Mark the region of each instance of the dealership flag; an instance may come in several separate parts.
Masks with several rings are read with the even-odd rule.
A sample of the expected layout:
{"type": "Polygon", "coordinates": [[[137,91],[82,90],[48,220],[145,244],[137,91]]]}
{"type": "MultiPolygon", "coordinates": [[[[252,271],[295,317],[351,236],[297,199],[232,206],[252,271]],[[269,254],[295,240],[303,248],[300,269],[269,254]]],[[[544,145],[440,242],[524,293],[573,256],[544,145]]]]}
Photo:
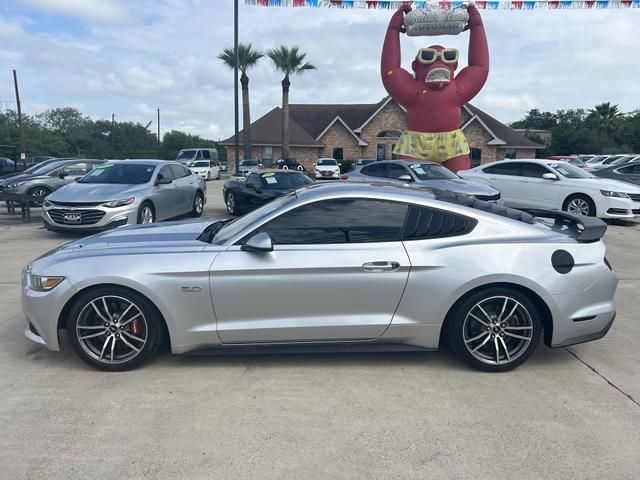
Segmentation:
{"type": "MultiPolygon", "coordinates": [[[[245,4],[269,7],[321,7],[344,8],[387,9],[397,9],[404,3],[409,3],[415,8],[433,7],[448,8],[457,8],[463,5],[463,1],[415,1],[411,2],[375,0],[245,0],[245,4]]],[[[640,0],[525,0],[521,1],[507,0],[499,1],[479,1],[473,2],[477,8],[490,10],[501,9],[510,9],[525,10],[546,8],[551,9],[592,9],[615,8],[640,8],[640,0]]]]}

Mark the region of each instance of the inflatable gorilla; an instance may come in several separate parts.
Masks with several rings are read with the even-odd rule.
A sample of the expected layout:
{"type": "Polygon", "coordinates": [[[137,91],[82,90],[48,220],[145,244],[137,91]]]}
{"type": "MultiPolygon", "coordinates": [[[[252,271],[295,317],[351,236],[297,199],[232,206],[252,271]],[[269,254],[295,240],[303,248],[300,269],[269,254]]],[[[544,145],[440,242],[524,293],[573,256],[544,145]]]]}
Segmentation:
{"type": "Polygon", "coordinates": [[[382,52],[381,71],[384,86],[393,99],[407,110],[407,131],[403,132],[393,152],[400,158],[428,160],[440,163],[454,172],[470,168],[469,145],[460,129],[461,107],[480,91],[487,79],[489,68],[489,57],[487,41],[480,13],[473,4],[467,7],[469,18],[467,27],[470,31],[468,65],[454,78],[454,73],[458,65],[458,50],[435,45],[420,49],[412,65],[415,76],[401,68],[400,32],[404,32],[404,14],[412,10],[406,3],[392,17],[388,27],[382,52]]]}

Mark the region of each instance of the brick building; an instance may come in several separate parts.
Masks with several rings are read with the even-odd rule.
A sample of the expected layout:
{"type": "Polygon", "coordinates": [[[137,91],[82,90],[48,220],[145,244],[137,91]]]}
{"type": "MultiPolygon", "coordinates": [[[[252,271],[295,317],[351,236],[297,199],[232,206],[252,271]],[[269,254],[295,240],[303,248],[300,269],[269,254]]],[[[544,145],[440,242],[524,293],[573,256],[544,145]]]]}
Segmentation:
{"type": "MultiPolygon", "coordinates": [[[[346,104],[334,105],[290,104],[290,155],[309,168],[320,157],[331,157],[340,160],[355,160],[360,158],[381,159],[391,159],[393,148],[401,132],[406,129],[405,113],[402,107],[388,96],[376,104],[346,104]]],[[[534,158],[537,149],[543,149],[544,145],[537,144],[470,104],[465,104],[462,112],[461,127],[470,145],[473,166],[507,158],[534,158]]],[[[252,158],[260,160],[265,167],[273,166],[281,153],[282,123],[282,110],[278,106],[252,124],[252,158]]],[[[234,168],[234,136],[221,142],[226,147],[229,172],[234,168]]],[[[242,151],[242,131],[238,136],[242,151]]]]}

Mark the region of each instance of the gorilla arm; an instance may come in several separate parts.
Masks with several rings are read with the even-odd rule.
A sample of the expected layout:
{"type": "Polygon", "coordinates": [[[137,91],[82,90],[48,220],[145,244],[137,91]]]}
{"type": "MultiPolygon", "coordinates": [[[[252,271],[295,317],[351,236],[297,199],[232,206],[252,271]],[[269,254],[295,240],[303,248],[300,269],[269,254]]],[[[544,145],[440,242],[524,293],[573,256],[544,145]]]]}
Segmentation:
{"type": "Polygon", "coordinates": [[[474,98],[484,85],[487,79],[489,70],[489,55],[487,39],[480,14],[476,7],[472,5],[468,7],[469,19],[468,25],[470,30],[468,66],[461,71],[455,78],[457,89],[462,98],[464,104],[474,98]]]}
{"type": "Polygon", "coordinates": [[[387,91],[395,101],[404,106],[412,102],[415,98],[418,92],[417,82],[410,73],[401,68],[401,60],[400,33],[403,27],[404,13],[411,11],[411,7],[406,4],[400,7],[392,17],[388,27],[383,47],[381,61],[381,72],[383,84],[387,91]]]}

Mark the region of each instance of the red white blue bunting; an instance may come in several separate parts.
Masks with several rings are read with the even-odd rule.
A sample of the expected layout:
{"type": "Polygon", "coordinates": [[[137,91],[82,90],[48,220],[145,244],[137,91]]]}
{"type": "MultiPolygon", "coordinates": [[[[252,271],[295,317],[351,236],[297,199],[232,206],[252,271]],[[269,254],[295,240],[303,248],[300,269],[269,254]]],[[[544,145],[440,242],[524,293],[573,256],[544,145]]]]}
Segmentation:
{"type": "MultiPolygon", "coordinates": [[[[342,8],[387,9],[396,9],[404,3],[411,3],[414,8],[432,7],[436,6],[442,8],[455,8],[460,7],[467,2],[457,1],[420,1],[406,2],[394,0],[390,1],[382,0],[246,0],[244,4],[269,7],[319,7],[342,8]]],[[[640,0],[525,0],[521,1],[511,0],[501,0],[499,1],[474,1],[475,6],[479,9],[493,10],[502,9],[528,10],[535,9],[588,9],[627,8],[640,8],[640,0]]]]}

